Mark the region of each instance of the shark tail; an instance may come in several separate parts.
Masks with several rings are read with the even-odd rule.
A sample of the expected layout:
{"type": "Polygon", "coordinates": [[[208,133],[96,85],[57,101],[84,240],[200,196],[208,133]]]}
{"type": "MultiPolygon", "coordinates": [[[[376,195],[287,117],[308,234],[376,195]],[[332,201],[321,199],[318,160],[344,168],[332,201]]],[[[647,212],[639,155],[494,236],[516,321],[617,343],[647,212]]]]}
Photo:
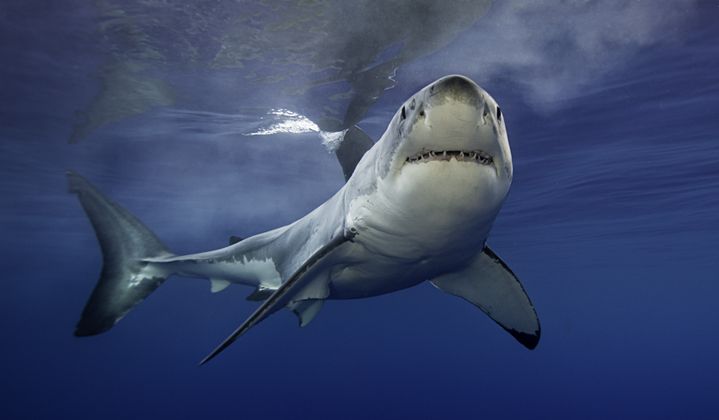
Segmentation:
{"type": "Polygon", "coordinates": [[[142,260],[146,258],[168,257],[172,255],[157,237],[136,218],[123,208],[112,202],[81,176],[73,172],[67,172],[69,191],[78,195],[80,201],[94,229],[103,254],[103,265],[99,280],[85,306],[75,330],[75,336],[87,336],[99,334],[110,329],[132,309],[161,285],[171,273],[161,269],[156,265],[142,260]]]}

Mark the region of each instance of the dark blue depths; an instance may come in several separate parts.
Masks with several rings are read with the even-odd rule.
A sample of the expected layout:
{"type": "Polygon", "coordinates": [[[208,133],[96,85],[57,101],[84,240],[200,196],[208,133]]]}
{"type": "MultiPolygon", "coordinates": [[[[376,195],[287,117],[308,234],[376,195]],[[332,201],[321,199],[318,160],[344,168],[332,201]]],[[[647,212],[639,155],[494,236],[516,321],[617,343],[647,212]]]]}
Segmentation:
{"type": "MultiPolygon", "coordinates": [[[[230,235],[247,236],[291,221],[315,207],[343,185],[339,167],[314,134],[245,137],[203,131],[203,119],[189,121],[154,111],[100,131],[81,145],[67,145],[74,109],[91,99],[98,86],[87,69],[98,65],[88,32],[58,30],[58,37],[46,37],[39,28],[50,23],[30,13],[1,33],[3,51],[0,142],[0,265],[4,287],[0,297],[3,365],[0,416],[4,418],[640,418],[716,418],[718,389],[719,267],[719,34],[716,7],[709,2],[685,25],[681,40],[641,48],[617,68],[543,110],[530,103],[510,74],[487,81],[472,73],[497,99],[506,115],[515,163],[514,185],[489,242],[524,282],[541,318],[544,335],[536,351],[527,351],[474,308],[427,285],[374,299],[327,303],[315,321],[301,330],[289,312],[271,317],[210,364],[200,368],[195,364],[254,309],[241,286],[210,295],[208,282],[174,277],[106,335],[80,339],[71,333],[100,269],[100,251],[76,199],[66,193],[64,170],[74,168],[136,214],[176,252],[192,252],[223,246],[230,235]],[[87,43],[84,51],[63,48],[69,43],[87,43]]],[[[442,58],[431,55],[397,73],[398,87],[385,93],[369,117],[366,129],[376,138],[396,108],[408,95],[441,74],[421,75],[421,64],[442,58]]],[[[47,14],[82,21],[83,13],[50,9],[47,14]]]]}

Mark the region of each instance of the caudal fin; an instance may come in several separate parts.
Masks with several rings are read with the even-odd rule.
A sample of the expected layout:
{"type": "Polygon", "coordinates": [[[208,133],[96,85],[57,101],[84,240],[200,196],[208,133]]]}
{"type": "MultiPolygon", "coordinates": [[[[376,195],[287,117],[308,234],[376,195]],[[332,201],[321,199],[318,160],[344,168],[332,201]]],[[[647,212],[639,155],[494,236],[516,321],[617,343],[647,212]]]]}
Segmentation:
{"type": "Polygon", "coordinates": [[[80,336],[96,335],[108,330],[138,304],[162,284],[170,273],[164,272],[153,265],[142,260],[146,258],[164,257],[172,255],[155,235],[126,210],[108,199],[80,175],[73,172],[67,172],[70,192],[78,195],[81,204],[89,218],[97,236],[103,255],[103,267],[98,282],[85,306],[75,331],[75,335],[80,336]]]}

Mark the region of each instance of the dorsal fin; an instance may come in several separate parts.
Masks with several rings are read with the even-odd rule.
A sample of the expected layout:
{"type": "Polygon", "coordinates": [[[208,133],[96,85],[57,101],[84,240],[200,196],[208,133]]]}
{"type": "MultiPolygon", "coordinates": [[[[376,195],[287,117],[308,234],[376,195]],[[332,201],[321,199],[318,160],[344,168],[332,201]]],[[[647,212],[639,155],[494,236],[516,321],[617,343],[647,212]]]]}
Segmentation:
{"type": "Polygon", "coordinates": [[[243,240],[245,238],[239,237],[241,236],[231,235],[229,239],[229,245],[233,245],[243,240]]]}
{"type": "Polygon", "coordinates": [[[347,132],[335,152],[343,171],[345,181],[349,180],[357,165],[363,156],[374,144],[373,140],[362,130],[357,126],[352,126],[347,132]]]}

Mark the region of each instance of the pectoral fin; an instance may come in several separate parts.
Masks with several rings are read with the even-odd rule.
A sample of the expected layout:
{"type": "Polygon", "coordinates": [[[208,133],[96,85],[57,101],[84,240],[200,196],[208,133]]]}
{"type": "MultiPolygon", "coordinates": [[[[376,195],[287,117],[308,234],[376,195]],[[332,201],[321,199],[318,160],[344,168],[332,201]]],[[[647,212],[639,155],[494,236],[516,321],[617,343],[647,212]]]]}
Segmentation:
{"type": "Polygon", "coordinates": [[[430,281],[439,289],[464,299],[478,307],[513,336],[522,344],[529,349],[534,349],[538,344],[540,337],[540,324],[533,306],[521,283],[505,263],[486,246],[483,251],[476,257],[469,267],[461,271],[444,275],[430,281]]]}
{"type": "MultiPolygon", "coordinates": [[[[299,267],[277,290],[272,293],[250,317],[246,320],[227,338],[207,356],[200,363],[200,365],[206,363],[232,344],[237,339],[251,328],[273,313],[297,299],[295,299],[313,277],[306,275],[328,255],[328,254],[351,238],[340,235],[330,241],[318,250],[299,267]]],[[[318,305],[312,316],[320,309],[318,305]]]]}
{"type": "Polygon", "coordinates": [[[246,297],[246,300],[251,301],[262,301],[266,299],[271,296],[274,291],[273,289],[266,288],[259,286],[255,291],[246,297]]]}

